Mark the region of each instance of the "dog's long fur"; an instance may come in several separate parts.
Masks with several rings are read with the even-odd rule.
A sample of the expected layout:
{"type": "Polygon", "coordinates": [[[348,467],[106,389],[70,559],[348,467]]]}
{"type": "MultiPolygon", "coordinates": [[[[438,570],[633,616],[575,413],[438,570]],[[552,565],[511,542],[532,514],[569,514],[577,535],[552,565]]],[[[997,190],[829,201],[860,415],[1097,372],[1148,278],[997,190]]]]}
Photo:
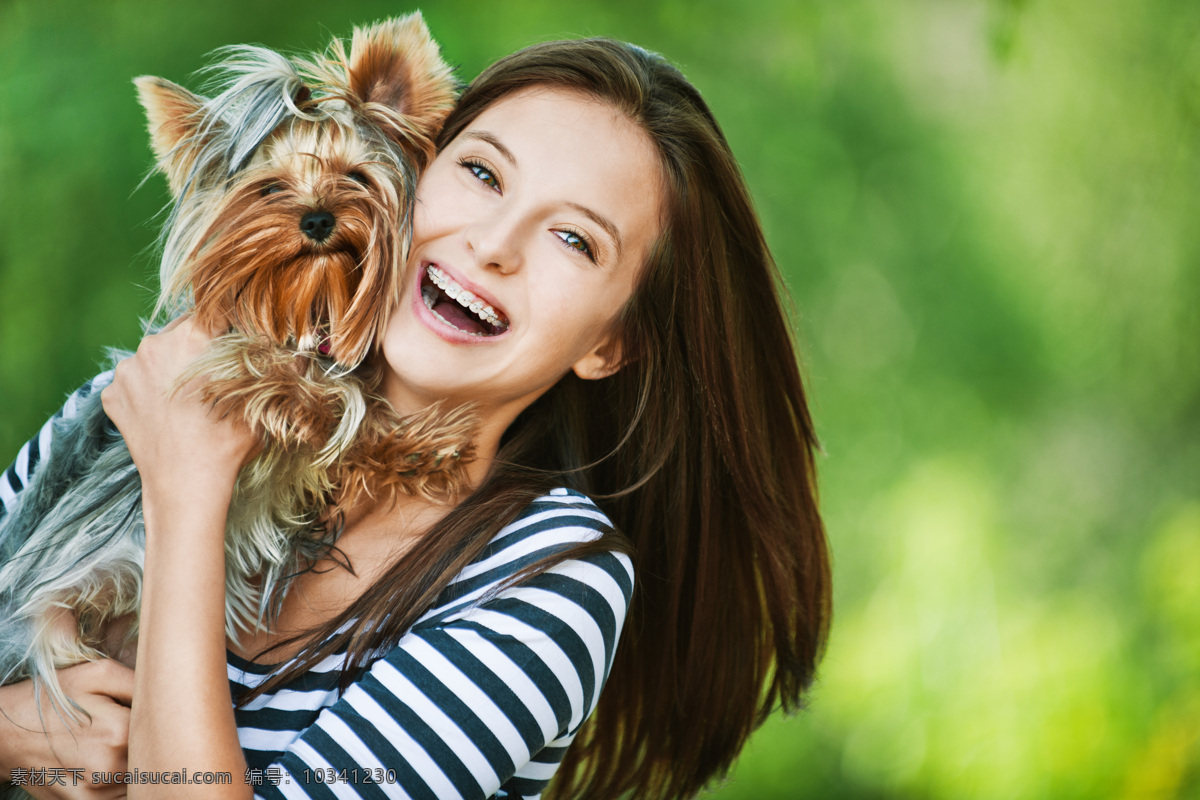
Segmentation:
{"type": "MultiPolygon", "coordinates": [[[[229,326],[185,377],[205,376],[204,397],[219,415],[238,415],[262,438],[264,449],[239,477],[226,531],[227,634],[234,638],[266,621],[297,565],[326,553],[325,522],[339,499],[397,492],[440,494],[456,492],[474,426],[468,410],[432,409],[415,419],[399,419],[376,393],[378,375],[368,364],[401,278],[417,171],[432,154],[432,139],[454,100],[454,84],[418,14],[355,31],[349,54],[337,40],[326,55],[305,61],[250,47],[231,48],[219,68],[222,90],[209,100],[159,78],[137,79],[156,154],[175,198],[164,231],[159,320],[187,311],[208,325],[229,326]]],[[[77,417],[56,423],[51,454],[0,529],[0,684],[31,677],[43,684],[55,704],[71,713],[53,670],[85,659],[131,657],[136,637],[144,546],[140,480],[122,438],[104,415],[98,390],[83,400],[77,417]]]]}

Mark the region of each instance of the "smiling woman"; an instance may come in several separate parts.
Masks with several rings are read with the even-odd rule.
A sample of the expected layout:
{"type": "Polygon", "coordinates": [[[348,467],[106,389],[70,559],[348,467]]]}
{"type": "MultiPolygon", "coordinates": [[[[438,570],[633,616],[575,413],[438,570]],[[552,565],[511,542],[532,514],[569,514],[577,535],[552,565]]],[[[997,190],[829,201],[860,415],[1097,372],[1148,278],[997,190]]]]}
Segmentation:
{"type": "MultiPolygon", "coordinates": [[[[129,726],[128,765],[139,770],[220,770],[247,777],[226,796],[565,797],[687,797],[728,768],[751,732],[774,707],[796,708],[813,678],[829,625],[830,581],[826,543],[815,500],[814,435],[777,287],[778,277],[729,147],[699,94],[665,59],[629,45],[602,39],[540,44],[499,61],[469,86],[441,133],[437,156],[419,181],[408,277],[387,300],[391,313],[376,360],[387,400],[401,413],[470,404],[481,419],[466,495],[449,500],[405,495],[387,503],[367,496],[347,511],[335,553],[294,577],[271,624],[247,642],[226,643],[223,627],[222,537],[233,481],[254,443],[234,421],[211,418],[193,383],[170,395],[175,377],[206,347],[211,332],[187,319],[146,340],[103,392],[105,410],[122,431],[142,477],[147,541],[140,638],[129,726]]],[[[87,708],[98,720],[127,703],[130,676],[122,668],[87,665],[63,672],[63,683],[87,688],[87,708]]],[[[58,764],[37,735],[0,728],[0,766],[58,764]]],[[[3,687],[6,710],[35,707],[31,686],[3,687]]],[[[98,731],[86,725],[68,733],[88,745],[98,731]]],[[[23,479],[33,468],[27,455],[13,475],[23,479]]]]}
{"type": "Polygon", "coordinates": [[[383,352],[389,367],[385,380],[386,395],[397,408],[419,409],[441,398],[479,406],[483,423],[483,441],[496,443],[518,414],[570,371],[586,380],[606,377],[621,367],[621,347],[614,327],[619,312],[626,306],[661,225],[661,182],[652,143],[643,131],[608,104],[577,92],[540,87],[517,92],[486,110],[441,152],[422,178],[410,259],[416,268],[384,335],[383,352]],[[504,327],[491,332],[459,310],[464,302],[468,309],[487,306],[504,327]]]}

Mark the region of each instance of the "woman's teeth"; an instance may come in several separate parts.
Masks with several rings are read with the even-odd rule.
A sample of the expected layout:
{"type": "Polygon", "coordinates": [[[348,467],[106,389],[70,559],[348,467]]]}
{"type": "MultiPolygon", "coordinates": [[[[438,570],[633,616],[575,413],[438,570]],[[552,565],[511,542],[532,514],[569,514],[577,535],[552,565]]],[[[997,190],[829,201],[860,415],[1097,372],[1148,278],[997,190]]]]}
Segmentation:
{"type": "MultiPolygon", "coordinates": [[[[501,330],[507,327],[507,322],[501,320],[495,310],[468,290],[464,289],[452,279],[436,267],[431,265],[426,268],[426,274],[434,285],[449,297],[484,321],[501,330]]],[[[423,299],[432,312],[434,299],[433,292],[423,292],[423,299]]],[[[442,321],[447,321],[438,315],[442,321]]]]}

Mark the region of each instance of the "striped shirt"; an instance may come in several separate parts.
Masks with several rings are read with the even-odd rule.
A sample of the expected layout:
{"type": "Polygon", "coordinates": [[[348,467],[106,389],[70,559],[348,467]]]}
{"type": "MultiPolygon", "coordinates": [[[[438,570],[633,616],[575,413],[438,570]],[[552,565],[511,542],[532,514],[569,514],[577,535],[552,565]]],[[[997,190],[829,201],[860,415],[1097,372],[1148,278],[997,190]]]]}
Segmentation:
{"type": "MultiPolygon", "coordinates": [[[[612,553],[565,561],[515,587],[495,591],[526,565],[569,546],[598,538],[612,524],[585,495],[557,488],[531,503],[518,518],[498,532],[478,559],[464,569],[391,651],[382,654],[341,696],[336,688],[344,656],[333,655],[277,691],[260,696],[235,712],[250,779],[260,798],[450,798],[537,797],[552,777],[570,743],[595,706],[611,665],[633,587],[632,565],[624,554],[612,553]]],[[[52,424],[35,437],[0,478],[0,504],[7,509],[52,445],[52,424]]],[[[232,693],[237,696],[262,683],[273,670],[228,654],[228,673],[232,693]]],[[[79,400],[102,382],[103,375],[74,394],[55,418],[72,415],[79,400]]]]}

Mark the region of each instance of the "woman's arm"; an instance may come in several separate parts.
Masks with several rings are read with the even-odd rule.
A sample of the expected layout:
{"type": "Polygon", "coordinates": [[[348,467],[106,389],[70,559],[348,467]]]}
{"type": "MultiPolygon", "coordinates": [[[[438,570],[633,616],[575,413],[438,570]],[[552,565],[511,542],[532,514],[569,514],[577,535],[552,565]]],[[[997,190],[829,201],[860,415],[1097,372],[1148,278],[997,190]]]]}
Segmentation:
{"type": "MultiPolygon", "coordinates": [[[[227,772],[233,777],[233,786],[224,787],[222,797],[250,797],[251,789],[242,781],[245,765],[238,739],[226,673],[224,535],[227,511],[238,471],[255,447],[251,435],[238,421],[213,419],[196,395],[196,381],[171,393],[177,378],[211,340],[211,334],[183,319],[144,339],[135,356],[119,363],[113,382],[103,392],[104,409],[123,435],[141,475],[146,533],[146,557],[129,744],[129,767],[148,772],[227,772]]],[[[183,784],[170,788],[170,797],[212,797],[210,786],[183,784]]],[[[130,798],[161,796],[161,787],[139,784],[130,786],[130,798]]]]}

